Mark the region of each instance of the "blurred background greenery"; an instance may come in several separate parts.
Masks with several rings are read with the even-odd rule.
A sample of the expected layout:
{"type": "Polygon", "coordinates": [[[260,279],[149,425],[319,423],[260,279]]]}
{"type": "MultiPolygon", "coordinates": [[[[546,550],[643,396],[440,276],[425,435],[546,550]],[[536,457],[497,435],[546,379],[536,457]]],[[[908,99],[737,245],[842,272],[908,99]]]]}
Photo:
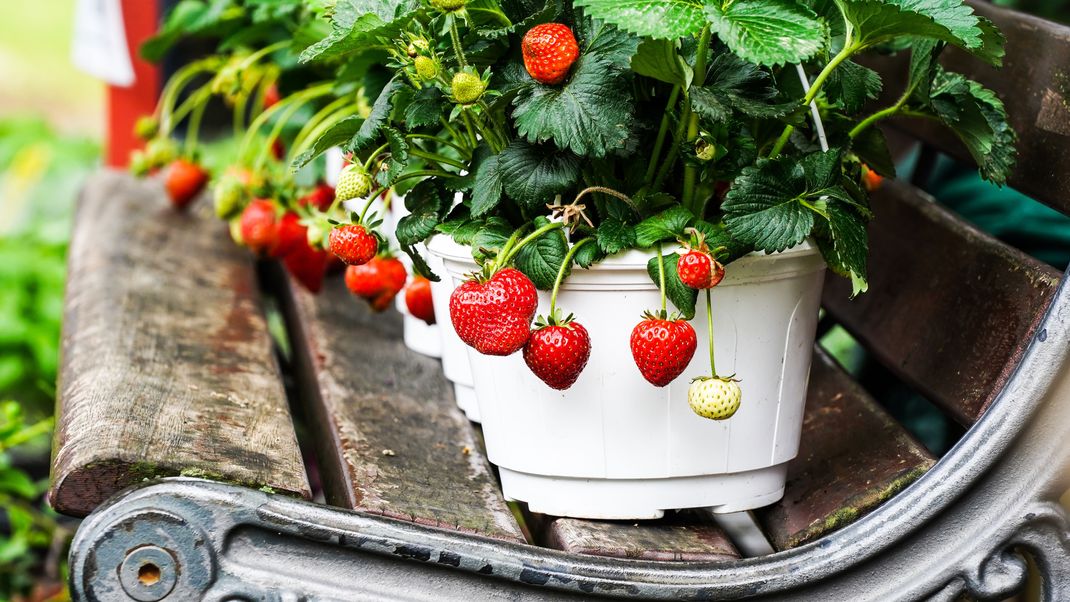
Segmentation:
{"type": "Polygon", "coordinates": [[[0,404],[0,581],[0,600],[65,600],[63,562],[71,527],[46,509],[40,497],[47,483],[49,443],[55,388],[67,244],[76,193],[86,175],[100,164],[100,136],[104,126],[104,85],[72,68],[69,58],[75,0],[48,0],[46,9],[34,2],[0,1],[0,109],[0,401],[14,401],[0,404]]]}

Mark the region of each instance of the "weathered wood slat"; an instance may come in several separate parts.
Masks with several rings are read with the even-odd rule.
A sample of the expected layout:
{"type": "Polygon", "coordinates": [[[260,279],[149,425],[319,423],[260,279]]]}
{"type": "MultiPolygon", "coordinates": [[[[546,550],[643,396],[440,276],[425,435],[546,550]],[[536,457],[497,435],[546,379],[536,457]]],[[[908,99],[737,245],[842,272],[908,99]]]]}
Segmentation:
{"type": "MultiPolygon", "coordinates": [[[[942,63],[951,69],[965,74],[995,91],[1004,103],[1012,125],[1019,137],[1018,147],[1019,159],[1009,182],[1015,188],[1066,214],[1070,214],[1070,80],[1065,66],[1070,64],[1070,27],[995,6],[987,2],[970,1],[977,13],[995,21],[1007,38],[1003,69],[994,68],[956,48],[949,48],[942,57],[942,63]]],[[[944,128],[929,120],[894,119],[889,123],[967,162],[973,161],[959,141],[944,128]]],[[[895,100],[905,87],[907,68],[907,52],[895,57],[867,57],[866,64],[879,70],[885,79],[885,105],[895,100]]]]}
{"type": "Polygon", "coordinates": [[[829,277],[824,296],[825,308],[889,369],[966,426],[973,423],[987,408],[1018,363],[1060,280],[1060,272],[973,228],[939,206],[929,196],[901,182],[888,181],[870,200],[876,217],[870,226],[870,291],[849,300],[850,284],[837,277],[829,277]]]}
{"type": "Polygon", "coordinates": [[[897,423],[823,351],[817,350],[813,360],[799,455],[790,463],[784,498],[776,504],[754,512],[775,549],[783,550],[804,544],[852,522],[875,508],[918,478],[935,463],[935,459],[897,423]]]}
{"type": "Polygon", "coordinates": [[[118,173],[104,173],[91,179],[83,190],[70,249],[62,347],[62,358],[50,501],[59,512],[83,516],[119,489],[147,478],[182,474],[216,479],[308,497],[310,492],[272,345],[261,309],[254,270],[249,256],[228,238],[225,227],[204,203],[189,215],[172,210],[158,181],[140,182],[118,173]]]}
{"type": "Polygon", "coordinates": [[[545,517],[541,543],[571,553],[622,558],[663,561],[727,561],[739,558],[739,553],[726,534],[708,517],[696,511],[684,511],[671,514],[657,521],[630,522],[610,521],[594,521],[566,518],[545,517]]]}
{"type": "Polygon", "coordinates": [[[327,500],[331,504],[408,521],[512,541],[525,541],[505,502],[469,424],[454,402],[451,386],[443,376],[439,362],[407,350],[401,340],[401,318],[395,311],[373,314],[366,303],[349,295],[339,278],[330,280],[316,297],[287,279],[283,279],[282,295],[289,317],[298,370],[320,457],[327,500]]]}

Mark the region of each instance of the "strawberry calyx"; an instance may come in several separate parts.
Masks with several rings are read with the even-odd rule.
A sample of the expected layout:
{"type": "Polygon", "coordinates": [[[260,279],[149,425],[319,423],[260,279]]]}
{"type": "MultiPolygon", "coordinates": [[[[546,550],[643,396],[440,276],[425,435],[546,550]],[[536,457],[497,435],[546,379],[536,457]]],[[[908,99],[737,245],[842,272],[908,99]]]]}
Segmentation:
{"type": "Polygon", "coordinates": [[[533,324],[533,330],[540,330],[545,328],[554,326],[570,328],[575,319],[574,314],[570,313],[566,316],[562,317],[561,311],[555,308],[545,316],[537,316],[533,324]]]}

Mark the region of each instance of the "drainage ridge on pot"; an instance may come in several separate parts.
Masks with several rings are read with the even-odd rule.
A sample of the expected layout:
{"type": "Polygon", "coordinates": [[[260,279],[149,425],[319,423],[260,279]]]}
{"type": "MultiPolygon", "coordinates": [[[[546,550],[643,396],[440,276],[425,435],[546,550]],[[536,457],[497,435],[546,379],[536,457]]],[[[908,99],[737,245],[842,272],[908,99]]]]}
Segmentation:
{"type": "MultiPolygon", "coordinates": [[[[590,332],[593,350],[587,366],[573,387],[563,392],[550,389],[529,371],[520,353],[507,357],[485,356],[468,349],[489,459],[500,468],[505,497],[527,502],[532,511],[584,518],[644,519],[660,517],[666,509],[709,507],[726,513],[771,504],[783,495],[786,463],[797,454],[825,267],[817,247],[808,242],[779,254],[751,254],[728,265],[725,280],[713,290],[714,337],[719,370],[725,375],[736,374],[743,392],[742,406],[733,417],[720,423],[696,416],[687,405],[687,390],[692,377],[708,375],[706,312],[700,311],[692,323],[699,337],[698,351],[685,373],[665,388],[655,388],[642,378],[631,357],[629,338],[643,311],[660,307],[660,294],[645,270],[652,253],[634,250],[604,260],[589,270],[575,268],[559,292],[558,308],[575,316],[590,332]]],[[[443,261],[448,275],[457,283],[477,268],[469,249],[441,236],[434,239],[428,249],[443,261]]],[[[549,293],[540,291],[540,312],[549,308],[549,293]]]]}

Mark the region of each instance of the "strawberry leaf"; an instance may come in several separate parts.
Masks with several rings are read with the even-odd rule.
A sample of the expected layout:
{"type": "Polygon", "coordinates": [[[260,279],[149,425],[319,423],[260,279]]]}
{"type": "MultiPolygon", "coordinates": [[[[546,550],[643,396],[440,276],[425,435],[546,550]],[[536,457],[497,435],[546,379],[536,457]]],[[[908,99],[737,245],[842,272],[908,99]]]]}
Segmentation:
{"type": "Polygon", "coordinates": [[[405,246],[412,245],[422,242],[434,233],[437,226],[449,209],[452,200],[451,195],[444,190],[433,180],[423,180],[405,195],[405,206],[411,213],[404,217],[397,223],[395,235],[399,245],[405,246]]]}
{"type": "Polygon", "coordinates": [[[491,156],[484,160],[479,166],[476,173],[472,194],[471,211],[474,217],[482,217],[498,206],[503,194],[503,183],[499,165],[499,156],[491,156]]]}
{"type": "Polygon", "coordinates": [[[1004,185],[1016,161],[1016,135],[1007,122],[1005,109],[1001,101],[991,90],[959,74],[944,71],[938,67],[937,74],[932,83],[930,110],[962,141],[979,167],[982,177],[999,185],[1004,185]]]}
{"type": "Polygon", "coordinates": [[[513,117],[519,134],[532,143],[554,142],[559,148],[567,149],[580,156],[604,157],[611,152],[624,149],[630,134],[633,111],[631,90],[626,77],[607,60],[590,54],[579,57],[570,80],[561,86],[552,86],[533,84],[520,88],[514,101],[513,117]]]}
{"type": "Polygon", "coordinates": [[[606,254],[597,243],[595,244],[586,244],[577,251],[574,257],[575,263],[583,268],[588,269],[596,263],[606,257],[606,254]]]}
{"type": "Polygon", "coordinates": [[[580,163],[577,157],[570,152],[557,150],[550,147],[533,145],[521,140],[516,140],[497,157],[499,176],[506,194],[527,211],[539,211],[554,200],[555,196],[573,187],[579,178],[580,170],[580,163]]]}
{"type": "Polygon", "coordinates": [[[868,249],[867,228],[867,220],[848,204],[832,201],[826,205],[827,219],[819,222],[815,237],[826,261],[833,272],[851,279],[853,288],[852,297],[869,289],[866,278],[868,249]]]}
{"type": "Polygon", "coordinates": [[[721,123],[727,120],[735,110],[754,117],[778,117],[798,107],[798,103],[770,104],[779,94],[771,75],[756,65],[745,61],[727,51],[716,56],[711,62],[705,86],[692,88],[689,93],[692,109],[703,118],[716,123],[721,123]]]}
{"type": "Polygon", "coordinates": [[[652,246],[657,243],[666,240],[675,240],[684,236],[684,231],[690,224],[694,218],[693,214],[687,209],[679,204],[674,206],[639,223],[635,228],[637,246],[644,248],[652,246]]]}
{"type": "Polygon", "coordinates": [[[492,217],[482,226],[472,239],[471,244],[474,259],[481,265],[496,256],[514,231],[514,227],[505,220],[499,217],[492,217]]]}
{"type": "Polygon", "coordinates": [[[325,152],[330,148],[344,144],[353,138],[361,128],[364,122],[364,118],[357,116],[352,116],[344,119],[335,124],[316,140],[312,147],[295,158],[291,165],[291,169],[295,172],[325,152]]]}
{"type": "Polygon", "coordinates": [[[438,124],[440,117],[444,115],[447,104],[445,95],[436,87],[430,86],[425,86],[415,93],[411,101],[405,108],[404,117],[406,125],[410,129],[438,124]]]}
{"type": "Polygon", "coordinates": [[[761,160],[755,165],[744,169],[727,194],[722,205],[728,230],[732,237],[765,252],[779,252],[801,243],[813,230],[815,213],[819,210],[820,202],[829,196],[848,196],[838,185],[840,174],[840,152],[836,149],[821,153],[813,153],[800,159],[796,157],[781,157],[761,160]]]}
{"type": "Polygon", "coordinates": [[[631,69],[637,73],[654,79],[686,88],[690,87],[694,75],[693,70],[678,52],[678,42],[674,41],[657,39],[647,39],[639,44],[636,54],[631,58],[631,69]]]}
{"type": "Polygon", "coordinates": [[[420,4],[418,0],[339,0],[335,5],[332,17],[332,31],[327,37],[307,48],[300,54],[300,61],[305,63],[317,60],[337,59],[376,46],[379,38],[391,39],[399,35],[416,14],[415,10],[420,4]]]}
{"type": "Polygon", "coordinates": [[[575,0],[573,5],[587,9],[585,13],[640,36],[664,39],[675,39],[699,34],[705,24],[703,16],[703,2],[699,0],[575,0]]]}
{"type": "Polygon", "coordinates": [[[998,64],[1003,56],[1003,38],[990,23],[976,16],[972,8],[962,0],[838,0],[843,16],[855,28],[854,43],[869,47],[908,36],[944,41],[967,50],[992,64],[998,64]]]}
{"type": "Polygon", "coordinates": [[[765,65],[776,65],[801,62],[811,57],[824,47],[828,36],[827,27],[810,9],[792,0],[753,0],[726,2],[716,0],[706,4],[706,15],[713,29],[719,37],[736,55],[749,62],[765,65]]]}
{"type": "Polygon", "coordinates": [[[602,221],[597,230],[596,237],[597,246],[607,255],[613,255],[636,245],[636,232],[634,227],[614,217],[607,217],[602,221]]]}
{"type": "MultiPolygon", "coordinates": [[[[663,264],[665,273],[666,295],[672,303],[687,321],[694,318],[698,291],[687,286],[680,280],[677,270],[677,266],[680,256],[676,253],[663,256],[663,264]]],[[[656,285],[660,284],[659,269],[659,261],[657,255],[649,260],[647,267],[648,274],[656,285]]]]}
{"type": "Polygon", "coordinates": [[[392,109],[393,98],[396,92],[403,88],[404,84],[399,79],[391,79],[381,91],[368,116],[363,122],[356,133],[345,146],[346,150],[353,151],[358,151],[377,140],[380,132],[388,123],[392,109]]]}
{"type": "MultiPolygon", "coordinates": [[[[552,289],[558,272],[568,252],[568,245],[564,233],[560,228],[546,233],[520,249],[515,258],[515,267],[529,277],[538,289],[545,290],[552,289]]],[[[535,219],[535,227],[539,228],[550,223],[545,217],[535,219]]]]}
{"type": "Polygon", "coordinates": [[[412,267],[415,274],[422,276],[433,282],[438,282],[442,279],[433,272],[422,255],[418,252],[414,246],[410,245],[401,245],[402,251],[408,255],[412,263],[412,267]]]}
{"type": "Polygon", "coordinates": [[[869,100],[877,98],[882,89],[882,83],[879,74],[873,70],[848,60],[842,63],[832,71],[823,89],[830,102],[839,103],[846,113],[855,114],[862,110],[869,100]]]}

